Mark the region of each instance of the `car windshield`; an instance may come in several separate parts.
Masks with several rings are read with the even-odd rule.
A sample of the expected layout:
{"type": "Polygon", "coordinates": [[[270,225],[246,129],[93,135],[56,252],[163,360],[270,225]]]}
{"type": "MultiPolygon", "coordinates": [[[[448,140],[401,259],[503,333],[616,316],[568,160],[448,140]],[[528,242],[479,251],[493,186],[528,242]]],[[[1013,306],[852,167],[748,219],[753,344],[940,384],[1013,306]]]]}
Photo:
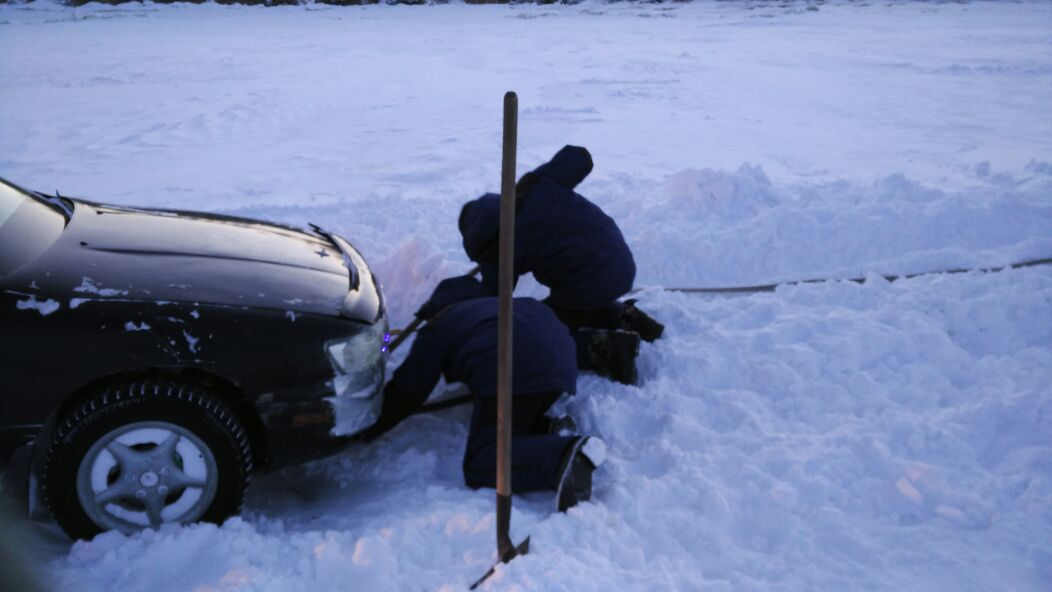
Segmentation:
{"type": "Polygon", "coordinates": [[[35,198],[0,179],[0,276],[8,274],[43,253],[61,234],[66,224],[66,218],[60,210],[35,198]]]}

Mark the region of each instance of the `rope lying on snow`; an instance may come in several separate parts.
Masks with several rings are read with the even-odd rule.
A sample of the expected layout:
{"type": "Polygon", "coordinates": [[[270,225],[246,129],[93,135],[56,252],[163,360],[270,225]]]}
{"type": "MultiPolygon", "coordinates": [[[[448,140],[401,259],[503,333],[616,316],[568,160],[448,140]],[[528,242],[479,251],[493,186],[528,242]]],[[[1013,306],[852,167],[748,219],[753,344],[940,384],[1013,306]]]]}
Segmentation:
{"type": "MultiPolygon", "coordinates": [[[[856,283],[864,283],[865,278],[820,278],[771,284],[734,287],[697,288],[683,287],[675,287],[663,288],[664,291],[699,294],[727,294],[772,292],[780,286],[822,283],[837,281],[848,281],[856,283]]],[[[945,274],[958,274],[972,272],[996,272],[1008,269],[1015,269],[1052,264],[1052,258],[1044,258],[1029,260],[1000,267],[986,268],[965,268],[923,272],[905,275],[883,275],[882,277],[890,282],[900,279],[909,279],[926,275],[945,274]]]]}

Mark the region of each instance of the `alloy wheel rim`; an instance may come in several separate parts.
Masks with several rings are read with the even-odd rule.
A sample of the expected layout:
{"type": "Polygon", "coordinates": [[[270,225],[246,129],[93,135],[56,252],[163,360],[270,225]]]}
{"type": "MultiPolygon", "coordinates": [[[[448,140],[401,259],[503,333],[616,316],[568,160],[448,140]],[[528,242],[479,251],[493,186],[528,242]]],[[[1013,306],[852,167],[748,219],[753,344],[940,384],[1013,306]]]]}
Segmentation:
{"type": "Polygon", "coordinates": [[[132,532],[172,522],[187,523],[200,519],[214,500],[218,486],[218,467],[211,450],[198,436],[183,427],[168,422],[150,421],[132,423],[110,431],[91,446],[79,465],[76,482],[78,499],[87,516],[101,528],[132,532]]]}

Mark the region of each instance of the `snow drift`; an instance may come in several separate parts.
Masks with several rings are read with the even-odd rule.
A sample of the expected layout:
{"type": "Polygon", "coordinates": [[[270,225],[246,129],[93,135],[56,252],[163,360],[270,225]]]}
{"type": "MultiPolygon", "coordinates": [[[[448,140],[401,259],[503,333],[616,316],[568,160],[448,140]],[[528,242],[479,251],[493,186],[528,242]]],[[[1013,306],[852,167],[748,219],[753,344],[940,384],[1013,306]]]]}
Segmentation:
{"type": "MultiPolygon", "coordinates": [[[[519,168],[535,166],[567,142],[590,147],[597,169],[580,189],[619,222],[638,262],[641,305],[668,326],[666,338],[642,348],[638,388],[582,376],[578,395],[559,404],[609,444],[592,502],[559,515],[549,494],[517,498],[512,538],[532,537],[532,552],[499,569],[488,590],[1046,590],[1052,577],[1052,269],[1047,267],[886,281],[879,275],[995,265],[1052,254],[1052,68],[1047,34],[1048,4],[829,4],[725,3],[470,7],[274,8],[135,5],[70,9],[40,2],[0,7],[0,173],[30,187],[128,204],[207,209],[297,224],[316,223],[351,238],[375,267],[389,297],[394,325],[404,325],[438,279],[469,270],[454,227],[460,204],[498,185],[500,96],[511,87],[521,96],[519,168]],[[868,279],[782,287],[771,293],[729,297],[669,293],[659,288],[756,284],[818,277],[868,279]]],[[[25,539],[32,566],[50,588],[86,590],[462,590],[494,560],[493,491],[468,491],[459,476],[468,412],[462,408],[414,418],[374,444],[254,480],[243,515],[222,525],[172,526],[131,536],[111,533],[71,545],[51,527],[30,524],[25,539]]],[[[519,294],[544,295],[537,283],[524,281],[519,294]]]]}

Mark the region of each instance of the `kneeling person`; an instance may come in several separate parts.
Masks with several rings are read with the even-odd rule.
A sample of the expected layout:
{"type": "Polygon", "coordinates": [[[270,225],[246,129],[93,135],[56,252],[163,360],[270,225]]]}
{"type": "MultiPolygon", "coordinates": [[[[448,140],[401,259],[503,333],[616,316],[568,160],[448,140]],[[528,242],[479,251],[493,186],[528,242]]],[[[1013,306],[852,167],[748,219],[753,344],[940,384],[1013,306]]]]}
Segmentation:
{"type": "MultiPolygon", "coordinates": [[[[363,438],[369,442],[398,424],[422,405],[443,374],[447,382],[465,382],[472,393],[474,406],[463,463],[465,483],[472,488],[496,486],[497,297],[483,297],[484,287],[471,277],[457,277],[441,281],[430,299],[416,314],[429,322],[419,333],[406,360],[394,371],[385,391],[382,412],[376,424],[364,433],[363,438]]],[[[575,346],[569,332],[548,307],[532,298],[515,298],[513,308],[513,407],[512,490],[516,493],[543,490],[558,490],[557,502],[560,512],[591,497],[591,473],[601,460],[601,440],[551,433],[548,409],[564,393],[575,393],[577,372],[575,346]]]]}
{"type": "MultiPolygon", "coordinates": [[[[651,342],[661,337],[664,327],[635,306],[634,299],[623,302],[617,300],[632,289],[636,269],[632,253],[615,221],[595,204],[576,192],[575,188],[592,170],[592,156],[583,147],[565,146],[549,161],[523,176],[516,188],[515,248],[514,277],[531,272],[537,281],[551,290],[545,302],[573,332],[578,345],[579,368],[595,370],[623,383],[636,383],[635,359],[640,339],[651,342]]],[[[496,295],[500,197],[495,194],[486,194],[462,206],[458,222],[466,254],[480,265],[484,285],[491,295],[496,295]]]]}

